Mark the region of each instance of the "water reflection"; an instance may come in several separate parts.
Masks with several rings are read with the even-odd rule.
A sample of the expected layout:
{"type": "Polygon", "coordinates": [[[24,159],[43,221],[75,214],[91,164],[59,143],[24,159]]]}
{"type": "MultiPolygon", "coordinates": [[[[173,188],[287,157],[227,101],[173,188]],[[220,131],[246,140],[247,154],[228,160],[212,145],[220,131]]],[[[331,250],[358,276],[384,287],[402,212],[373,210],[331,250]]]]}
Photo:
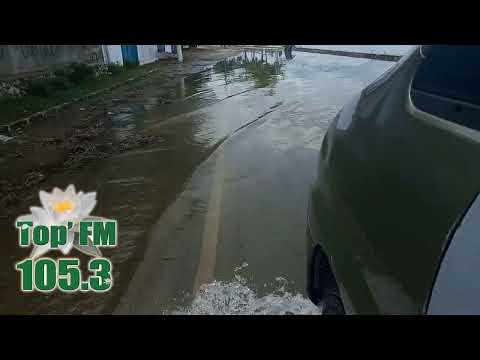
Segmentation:
{"type": "Polygon", "coordinates": [[[243,56],[240,56],[228,59],[218,63],[214,67],[214,72],[218,74],[223,74],[225,78],[225,83],[227,84],[232,81],[236,80],[234,70],[243,68],[244,71],[241,77],[242,80],[250,80],[254,81],[256,87],[273,87],[277,82],[285,77],[285,73],[283,69],[286,62],[286,58],[283,55],[282,51],[271,51],[263,50],[261,51],[244,51],[243,56]]]}
{"type": "Polygon", "coordinates": [[[288,60],[292,60],[294,58],[293,53],[293,45],[286,45],[285,48],[285,56],[288,60]]]}

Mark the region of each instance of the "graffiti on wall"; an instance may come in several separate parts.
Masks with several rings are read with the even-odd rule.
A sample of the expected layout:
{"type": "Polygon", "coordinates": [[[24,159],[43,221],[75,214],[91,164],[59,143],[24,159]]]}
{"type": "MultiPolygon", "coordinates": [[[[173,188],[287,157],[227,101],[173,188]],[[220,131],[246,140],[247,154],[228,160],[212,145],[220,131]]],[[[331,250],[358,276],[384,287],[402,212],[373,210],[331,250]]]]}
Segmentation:
{"type": "Polygon", "coordinates": [[[100,45],[0,45],[0,76],[4,75],[7,76],[31,72],[46,71],[54,67],[68,64],[75,62],[94,64],[103,62],[103,55],[100,45]]]}
{"type": "Polygon", "coordinates": [[[21,53],[24,59],[28,59],[32,57],[55,57],[57,52],[57,45],[15,45],[17,51],[21,53]]]}

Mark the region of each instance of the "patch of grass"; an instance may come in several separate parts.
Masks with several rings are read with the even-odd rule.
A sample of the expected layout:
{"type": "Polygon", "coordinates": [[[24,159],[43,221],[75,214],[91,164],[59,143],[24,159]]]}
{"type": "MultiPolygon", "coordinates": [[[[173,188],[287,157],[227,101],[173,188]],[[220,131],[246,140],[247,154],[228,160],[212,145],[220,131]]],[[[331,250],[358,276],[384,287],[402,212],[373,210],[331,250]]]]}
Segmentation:
{"type": "Polygon", "coordinates": [[[142,66],[124,67],[116,65],[109,65],[108,71],[113,75],[101,75],[95,79],[94,74],[94,69],[86,65],[80,65],[76,64],[55,71],[55,77],[33,81],[25,96],[17,98],[9,97],[0,98],[0,124],[6,124],[33,113],[44,110],[50,107],[55,106],[81,96],[87,93],[107,88],[115,84],[123,82],[131,77],[135,77],[144,73],[158,65],[151,64],[142,66]]]}
{"type": "Polygon", "coordinates": [[[54,96],[57,92],[66,90],[79,85],[88,80],[94,78],[95,71],[92,67],[85,64],[80,64],[74,63],[64,68],[54,71],[54,77],[45,79],[39,79],[32,82],[27,92],[28,95],[45,97],[54,96]]]}
{"type": "Polygon", "coordinates": [[[49,96],[52,92],[53,90],[50,79],[44,80],[45,79],[42,79],[38,80],[33,80],[26,94],[36,96],[45,97],[49,96]]]}
{"type": "Polygon", "coordinates": [[[66,77],[68,73],[67,68],[61,68],[54,71],[54,75],[57,77],[66,77]]]}
{"type": "Polygon", "coordinates": [[[124,62],[124,67],[127,69],[134,69],[139,67],[139,64],[137,63],[128,62],[124,62]]]}
{"type": "Polygon", "coordinates": [[[58,76],[50,80],[50,82],[51,88],[55,91],[59,91],[66,90],[74,86],[73,85],[72,83],[69,79],[65,77],[58,76]]]}
{"type": "Polygon", "coordinates": [[[107,71],[113,75],[115,75],[120,73],[126,69],[124,67],[117,64],[109,64],[107,67],[107,71]]]}
{"type": "Polygon", "coordinates": [[[93,67],[86,64],[82,64],[74,63],[67,68],[67,72],[66,76],[68,80],[77,85],[86,80],[94,77],[95,71],[93,67]]]}

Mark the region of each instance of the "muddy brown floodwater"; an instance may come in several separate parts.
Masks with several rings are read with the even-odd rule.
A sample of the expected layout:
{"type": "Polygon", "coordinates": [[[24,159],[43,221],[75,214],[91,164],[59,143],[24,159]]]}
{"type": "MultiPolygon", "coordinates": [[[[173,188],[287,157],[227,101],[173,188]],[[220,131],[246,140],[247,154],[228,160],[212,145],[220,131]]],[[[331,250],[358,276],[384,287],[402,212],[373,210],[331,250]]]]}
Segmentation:
{"type": "Polygon", "coordinates": [[[282,52],[248,52],[225,55],[221,60],[205,59],[196,65],[204,71],[189,75],[181,74],[180,68],[158,73],[85,103],[74,105],[42,123],[38,123],[4,143],[0,142],[0,228],[2,232],[2,260],[0,264],[0,313],[82,314],[115,313],[318,313],[304,296],[304,218],[309,185],[313,181],[318,151],[328,123],[342,105],[393,64],[361,59],[338,58],[334,56],[298,53],[288,60],[282,52]],[[74,183],[78,191],[97,191],[98,204],[93,213],[119,220],[119,247],[103,251],[114,265],[114,286],[110,292],[103,294],[80,293],[22,294],[19,290],[19,276],[13,264],[28,255],[28,249],[19,249],[13,221],[18,215],[28,212],[29,206],[38,205],[38,190],[50,190],[56,186],[64,188],[74,183]],[[283,295],[271,295],[279,289],[277,279],[281,279],[283,295]],[[240,282],[236,269],[245,263],[240,282]],[[199,290],[200,297],[191,302],[199,290]]]}

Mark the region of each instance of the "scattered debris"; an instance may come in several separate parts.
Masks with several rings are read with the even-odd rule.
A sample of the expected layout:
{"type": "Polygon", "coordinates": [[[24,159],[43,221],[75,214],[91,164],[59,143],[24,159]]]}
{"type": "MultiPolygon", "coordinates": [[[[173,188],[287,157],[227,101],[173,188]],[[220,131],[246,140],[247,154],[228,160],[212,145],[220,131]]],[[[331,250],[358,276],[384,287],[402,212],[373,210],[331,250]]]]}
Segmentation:
{"type": "Polygon", "coordinates": [[[4,135],[0,135],[0,142],[7,142],[13,139],[13,137],[6,136],[4,135]]]}
{"type": "Polygon", "coordinates": [[[42,147],[43,146],[52,145],[56,145],[62,143],[62,139],[61,139],[57,137],[50,137],[39,140],[39,141],[42,147]]]}
{"type": "Polygon", "coordinates": [[[17,194],[13,191],[6,191],[4,195],[2,190],[2,197],[0,197],[0,206],[4,207],[6,206],[13,205],[17,200],[17,194]]]}
{"type": "Polygon", "coordinates": [[[34,170],[26,174],[24,183],[26,187],[31,187],[29,186],[35,185],[43,181],[45,177],[45,176],[42,172],[34,170]]]}
{"type": "Polygon", "coordinates": [[[121,151],[125,151],[141,146],[148,145],[161,142],[164,141],[158,136],[149,136],[137,134],[133,136],[132,136],[127,139],[123,140],[118,143],[118,150],[121,151]]]}
{"type": "Polygon", "coordinates": [[[1,81],[0,84],[0,97],[6,97],[4,96],[13,97],[20,97],[26,94],[26,90],[28,87],[28,82],[24,80],[19,79],[15,79],[13,80],[5,81],[1,81]]]}

